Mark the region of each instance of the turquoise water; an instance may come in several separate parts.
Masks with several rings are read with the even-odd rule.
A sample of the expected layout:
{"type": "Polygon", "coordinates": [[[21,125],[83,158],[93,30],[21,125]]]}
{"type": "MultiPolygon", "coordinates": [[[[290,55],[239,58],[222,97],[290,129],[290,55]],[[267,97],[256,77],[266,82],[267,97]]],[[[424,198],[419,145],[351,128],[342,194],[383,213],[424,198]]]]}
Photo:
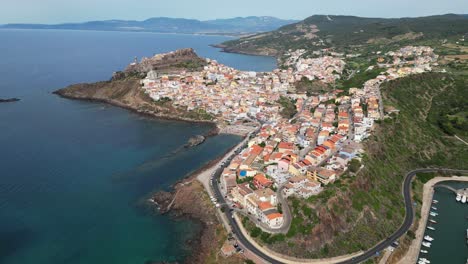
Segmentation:
{"type": "MultiPolygon", "coordinates": [[[[433,219],[439,223],[432,225],[437,229],[433,231],[426,229],[425,234],[434,238],[429,249],[422,246],[421,249],[428,250],[427,254],[421,253],[419,257],[424,257],[431,261],[431,264],[443,264],[448,263],[459,264],[465,264],[468,257],[468,245],[466,239],[466,231],[468,228],[468,204],[463,204],[455,200],[456,197],[454,193],[446,189],[436,188],[434,195],[434,199],[439,200],[438,204],[434,205],[438,211],[430,210],[437,212],[438,216],[433,217],[429,215],[429,219],[433,219]]],[[[454,182],[443,182],[444,185],[449,185],[457,189],[468,188],[468,183],[454,182]]]]}
{"type": "Polygon", "coordinates": [[[0,263],[8,264],[25,263],[144,263],[148,261],[183,261],[189,252],[185,242],[193,237],[198,226],[188,221],[175,221],[166,216],[151,215],[138,206],[139,202],[152,192],[169,188],[176,181],[239,142],[240,137],[223,135],[210,138],[200,146],[174,153],[193,135],[203,133],[211,129],[206,125],[149,119],[121,109],[103,104],[61,99],[50,92],[75,82],[90,82],[109,78],[112,72],[123,68],[136,56],[140,57],[184,47],[193,47],[200,55],[210,57],[232,66],[242,66],[247,70],[271,70],[275,63],[274,59],[222,53],[207,45],[229,39],[225,37],[106,32],[2,30],[0,36],[0,98],[19,97],[22,101],[0,105],[0,263]]]}

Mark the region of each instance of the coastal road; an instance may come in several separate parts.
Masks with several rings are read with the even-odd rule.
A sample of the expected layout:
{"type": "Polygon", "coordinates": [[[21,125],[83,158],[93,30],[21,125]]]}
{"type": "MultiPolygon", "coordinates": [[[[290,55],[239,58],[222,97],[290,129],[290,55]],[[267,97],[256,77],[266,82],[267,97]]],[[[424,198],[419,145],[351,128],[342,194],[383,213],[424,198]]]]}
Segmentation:
{"type": "MultiPolygon", "coordinates": [[[[402,190],[404,198],[406,212],[404,221],[400,228],[385,240],[360,255],[344,261],[338,262],[336,263],[345,264],[355,264],[363,262],[375,256],[388,247],[395,241],[407,232],[413,223],[415,213],[411,197],[411,182],[417,173],[439,172],[460,173],[464,174],[468,173],[468,170],[460,170],[437,168],[427,168],[425,169],[418,169],[408,172],[405,177],[403,184],[403,190],[402,190]]],[[[266,261],[275,264],[285,263],[280,261],[278,257],[271,257],[251,244],[241,231],[237,223],[233,218],[232,212],[225,210],[224,213],[228,220],[231,227],[232,231],[240,242],[242,244],[250,251],[266,261]]],[[[225,203],[224,198],[219,188],[217,180],[213,180],[213,187],[216,197],[221,203],[225,203]]],[[[220,176],[216,173],[214,179],[220,176]]],[[[303,263],[307,263],[305,260],[303,263]]]]}

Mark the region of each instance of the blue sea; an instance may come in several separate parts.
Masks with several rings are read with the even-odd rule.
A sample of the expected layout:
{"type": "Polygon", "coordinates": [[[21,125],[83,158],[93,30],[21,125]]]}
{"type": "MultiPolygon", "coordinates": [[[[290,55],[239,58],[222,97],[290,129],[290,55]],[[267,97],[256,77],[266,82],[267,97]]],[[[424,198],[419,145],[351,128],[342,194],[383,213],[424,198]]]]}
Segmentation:
{"type": "Polygon", "coordinates": [[[142,264],[148,261],[183,261],[190,251],[185,242],[194,238],[198,225],[189,221],[176,221],[168,217],[147,212],[138,204],[156,190],[170,189],[171,185],[240,141],[240,137],[225,135],[212,137],[198,147],[176,152],[192,135],[204,133],[211,128],[206,125],[150,119],[122,109],[103,104],[63,99],[50,93],[55,90],[74,83],[99,81],[109,79],[114,71],[122,69],[135,58],[192,46],[200,56],[216,59],[222,63],[245,70],[267,71],[276,67],[274,58],[223,53],[209,45],[231,39],[223,36],[206,36],[139,33],[78,31],[16,30],[0,30],[0,98],[19,97],[21,102],[0,104],[0,264],[54,263],[85,263],[142,264]]]}

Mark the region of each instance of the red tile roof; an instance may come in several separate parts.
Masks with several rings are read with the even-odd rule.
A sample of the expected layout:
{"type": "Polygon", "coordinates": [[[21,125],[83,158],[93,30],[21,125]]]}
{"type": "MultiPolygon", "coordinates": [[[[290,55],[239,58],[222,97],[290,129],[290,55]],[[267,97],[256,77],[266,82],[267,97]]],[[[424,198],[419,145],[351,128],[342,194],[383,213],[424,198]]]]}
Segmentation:
{"type": "Polygon", "coordinates": [[[280,142],[278,146],[279,149],[292,149],[294,148],[294,144],[293,143],[285,142],[280,142]]]}
{"type": "Polygon", "coordinates": [[[263,186],[267,186],[272,184],[272,181],[267,178],[266,178],[264,174],[258,174],[256,175],[255,175],[253,180],[259,184],[263,186]]]}
{"type": "Polygon", "coordinates": [[[258,202],[258,208],[263,211],[274,208],[274,206],[269,202],[258,202]]]}
{"type": "Polygon", "coordinates": [[[262,154],[263,148],[257,145],[253,145],[252,147],[251,154],[259,156],[257,155],[260,155],[261,152],[262,154]]]}
{"type": "Polygon", "coordinates": [[[280,213],[270,213],[272,214],[268,214],[267,217],[269,220],[273,220],[274,219],[283,217],[284,216],[280,213]]]}

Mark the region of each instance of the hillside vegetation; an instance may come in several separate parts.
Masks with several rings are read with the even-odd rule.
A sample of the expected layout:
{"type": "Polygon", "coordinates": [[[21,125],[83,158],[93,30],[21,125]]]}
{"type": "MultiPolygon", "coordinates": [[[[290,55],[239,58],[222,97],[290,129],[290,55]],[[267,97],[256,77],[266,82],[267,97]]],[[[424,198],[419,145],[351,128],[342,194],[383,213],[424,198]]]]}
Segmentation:
{"type": "Polygon", "coordinates": [[[401,225],[405,213],[401,187],[404,175],[412,169],[423,167],[441,167],[467,169],[468,149],[464,144],[446,133],[440,125],[439,118],[446,115],[447,108],[465,110],[467,103],[463,95],[467,94],[467,76],[436,73],[417,74],[386,83],[381,87],[385,104],[393,105],[401,110],[399,115],[381,122],[371,138],[364,142],[366,153],[362,158],[365,166],[356,176],[345,175],[318,195],[310,198],[306,201],[295,199],[289,200],[294,218],[289,234],[281,237],[257,234],[261,242],[280,252],[293,256],[312,258],[336,256],[367,249],[389,236],[401,225]]]}
{"type": "Polygon", "coordinates": [[[444,39],[462,35],[468,33],[468,17],[459,15],[449,14],[445,15],[411,18],[388,19],[380,18],[366,18],[350,16],[337,16],[315,15],[300,22],[284,26],[272,32],[263,33],[222,43],[226,51],[277,56],[281,55],[289,49],[305,49],[309,51],[330,47],[334,47],[338,49],[374,45],[380,45],[384,46],[393,43],[412,43],[416,40],[420,41],[438,39],[444,39]]]}

